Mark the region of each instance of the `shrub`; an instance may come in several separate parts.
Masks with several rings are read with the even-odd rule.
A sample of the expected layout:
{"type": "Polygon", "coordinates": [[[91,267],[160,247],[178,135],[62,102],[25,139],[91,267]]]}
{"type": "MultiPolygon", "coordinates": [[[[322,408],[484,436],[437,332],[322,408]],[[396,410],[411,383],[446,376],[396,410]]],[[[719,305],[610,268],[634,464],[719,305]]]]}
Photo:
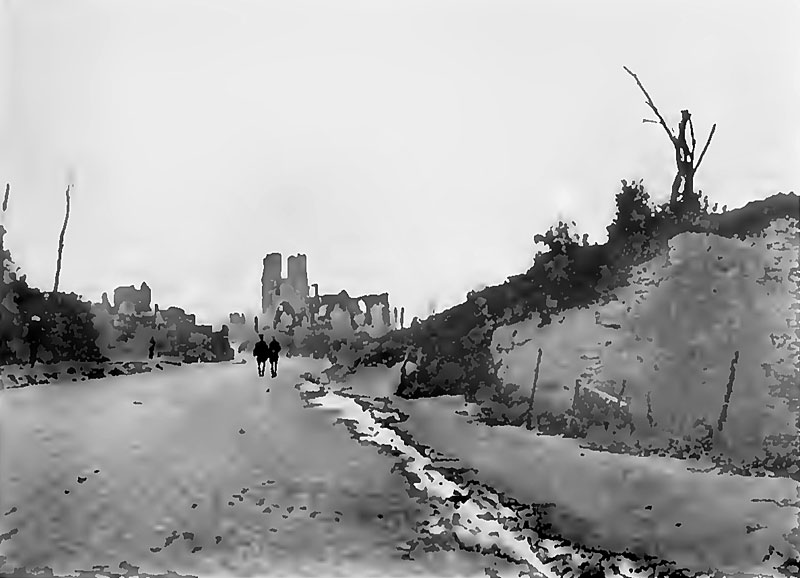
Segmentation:
{"type": "MultiPolygon", "coordinates": [[[[572,249],[579,246],[588,244],[588,235],[584,235],[582,239],[579,235],[571,232],[569,223],[561,221],[556,225],[552,226],[544,235],[537,233],[534,237],[534,242],[546,245],[551,253],[556,254],[566,254],[572,249]]],[[[576,227],[574,220],[571,224],[576,227]]]]}
{"type": "Polygon", "coordinates": [[[616,196],[616,214],[614,220],[607,228],[610,243],[627,242],[639,236],[653,237],[657,230],[658,220],[656,213],[656,209],[651,202],[651,198],[640,181],[629,183],[625,180],[621,180],[622,186],[621,190],[616,196]]]}

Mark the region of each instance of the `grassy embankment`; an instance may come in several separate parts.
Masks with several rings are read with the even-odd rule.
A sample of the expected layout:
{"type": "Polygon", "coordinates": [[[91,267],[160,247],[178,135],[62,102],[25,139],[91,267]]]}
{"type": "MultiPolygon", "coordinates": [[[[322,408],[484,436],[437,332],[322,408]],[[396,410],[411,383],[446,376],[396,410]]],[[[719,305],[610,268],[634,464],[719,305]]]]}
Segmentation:
{"type": "Polygon", "coordinates": [[[602,245],[570,245],[566,251],[540,254],[529,272],[469,296],[464,303],[405,330],[391,334],[376,352],[361,359],[361,363],[409,363],[398,392],[409,399],[455,393],[480,404],[485,422],[537,428],[548,433],[584,438],[607,450],[641,454],[659,453],[678,457],[702,456],[738,473],[767,470],[796,477],[798,382],[798,223],[800,203],[796,194],[780,194],[736,210],[676,223],[655,212],[643,227],[634,230],[610,227],[610,240],[602,245]]]}

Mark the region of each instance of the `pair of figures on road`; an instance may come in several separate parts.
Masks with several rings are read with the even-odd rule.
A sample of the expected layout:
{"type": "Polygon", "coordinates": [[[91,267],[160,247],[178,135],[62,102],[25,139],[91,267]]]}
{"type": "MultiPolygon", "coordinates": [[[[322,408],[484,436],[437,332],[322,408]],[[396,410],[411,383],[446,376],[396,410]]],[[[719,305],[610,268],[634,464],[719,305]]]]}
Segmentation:
{"type": "Polygon", "coordinates": [[[263,377],[265,373],[267,359],[270,363],[271,377],[277,377],[277,366],[281,347],[274,336],[268,345],[264,340],[264,335],[259,333],[259,339],[254,348],[253,353],[257,361],[259,377],[263,377]]]}

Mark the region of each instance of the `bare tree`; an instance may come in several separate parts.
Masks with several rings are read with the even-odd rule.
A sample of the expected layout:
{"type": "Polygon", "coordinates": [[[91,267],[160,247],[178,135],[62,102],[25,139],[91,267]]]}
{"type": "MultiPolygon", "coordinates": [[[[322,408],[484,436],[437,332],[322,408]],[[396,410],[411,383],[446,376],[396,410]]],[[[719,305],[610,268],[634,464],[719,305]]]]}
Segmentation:
{"type": "Polygon", "coordinates": [[[53,294],[57,293],[58,289],[61,269],[64,244],[64,239],[69,217],[70,207],[70,190],[72,185],[68,185],[66,191],[66,205],[65,218],[62,227],[59,240],[58,253],[53,294]]]}
{"type": "Polygon", "coordinates": [[[659,120],[643,119],[643,121],[662,125],[674,148],[677,168],[677,173],[673,182],[670,200],[670,206],[674,212],[679,213],[683,210],[700,210],[700,197],[694,190],[694,176],[698,169],[708,148],[716,128],[716,124],[713,125],[707,140],[699,156],[695,162],[696,141],[690,112],[686,110],[681,110],[681,119],[678,126],[678,135],[669,127],[636,74],[623,65],[624,70],[632,76],[646,98],[646,103],[654,113],[659,120]],[[690,140],[691,144],[687,140],[687,136],[690,140]]]}

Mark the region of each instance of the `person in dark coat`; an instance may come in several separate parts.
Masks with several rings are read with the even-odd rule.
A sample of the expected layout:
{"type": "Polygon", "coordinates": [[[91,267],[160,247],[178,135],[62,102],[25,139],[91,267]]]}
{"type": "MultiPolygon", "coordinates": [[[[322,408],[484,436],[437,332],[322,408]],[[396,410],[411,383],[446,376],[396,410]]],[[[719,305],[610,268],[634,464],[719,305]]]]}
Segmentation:
{"type": "Polygon", "coordinates": [[[269,358],[270,360],[270,348],[264,340],[264,335],[259,333],[259,340],[254,347],[253,353],[257,361],[258,371],[259,376],[263,377],[265,373],[266,363],[269,358]]]}
{"type": "Polygon", "coordinates": [[[38,352],[42,339],[44,330],[42,320],[38,315],[33,315],[27,327],[27,340],[29,347],[29,351],[30,355],[29,359],[30,367],[33,368],[38,358],[38,352]]]}
{"type": "Polygon", "coordinates": [[[277,376],[277,368],[281,347],[277,340],[273,336],[271,341],[269,345],[269,357],[271,369],[271,375],[273,378],[277,376]]]}

